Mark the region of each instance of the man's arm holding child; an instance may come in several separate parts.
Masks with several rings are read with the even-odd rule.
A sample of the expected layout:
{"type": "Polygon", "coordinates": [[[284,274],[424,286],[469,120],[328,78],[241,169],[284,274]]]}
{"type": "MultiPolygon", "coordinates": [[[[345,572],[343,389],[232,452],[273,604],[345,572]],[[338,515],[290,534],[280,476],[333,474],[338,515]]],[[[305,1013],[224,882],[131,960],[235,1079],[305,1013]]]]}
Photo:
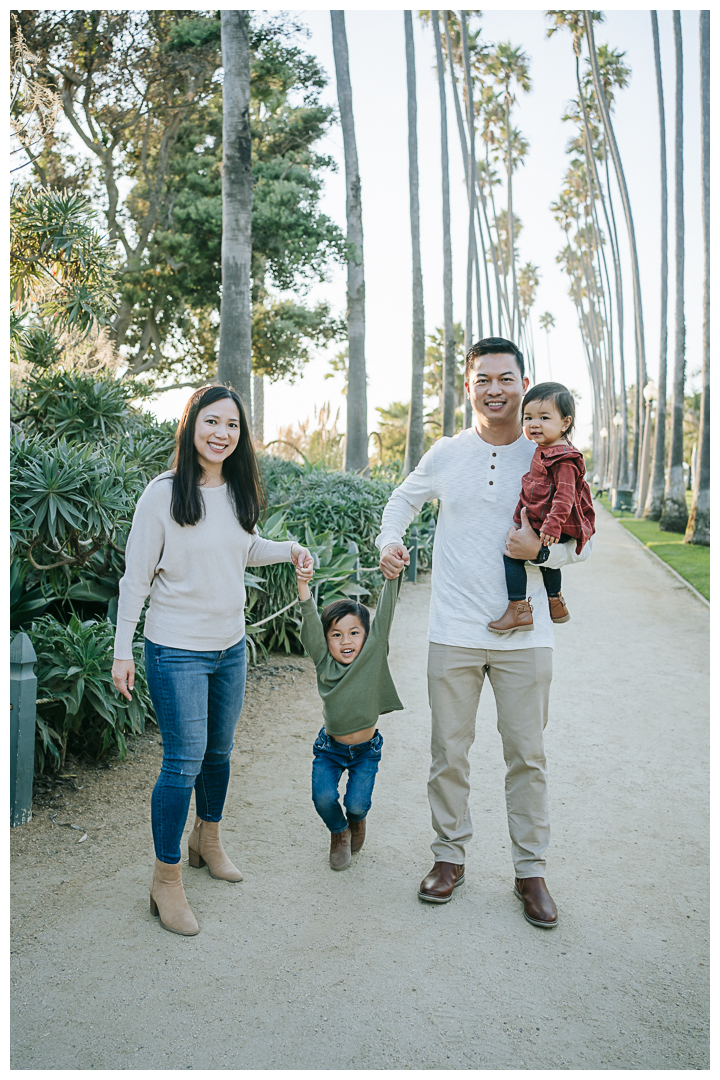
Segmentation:
{"type": "Polygon", "coordinates": [[[386,579],[392,580],[398,577],[404,567],[409,564],[409,553],[403,541],[407,528],[421,510],[425,502],[437,497],[434,487],[433,448],[422,457],[415,469],[391,495],[383,512],[381,531],[375,542],[380,552],[380,568],[386,579]]]}
{"type": "MultiPolygon", "coordinates": [[[[529,523],[524,506],[521,511],[521,519],[522,523],[520,527],[511,526],[507,536],[505,554],[512,558],[526,560],[532,562],[537,558],[541,544],[540,538],[529,523]]],[[[553,544],[550,548],[550,555],[546,562],[541,564],[550,569],[558,569],[565,565],[585,561],[592,552],[592,537],[583,547],[579,555],[576,553],[576,540],[553,544]]]]}

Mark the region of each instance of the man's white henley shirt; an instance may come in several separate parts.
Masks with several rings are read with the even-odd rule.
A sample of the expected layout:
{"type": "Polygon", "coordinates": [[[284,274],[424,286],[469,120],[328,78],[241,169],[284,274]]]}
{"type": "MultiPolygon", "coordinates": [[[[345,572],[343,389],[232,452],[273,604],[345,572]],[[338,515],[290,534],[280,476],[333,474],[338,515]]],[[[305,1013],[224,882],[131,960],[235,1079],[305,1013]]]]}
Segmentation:
{"type": "MultiPolygon", "coordinates": [[[[479,649],[512,650],[554,646],[553,626],[541,572],[535,564],[527,562],[528,592],[532,598],[534,630],[498,635],[487,629],[488,622],[500,618],[508,604],[503,558],[505,543],[520,493],[522,476],[528,471],[536,446],[522,435],[511,444],[496,446],[483,441],[474,426],[434,444],[415,469],[392,494],[383,513],[382,530],[375,543],[380,551],[389,543],[402,543],[405,532],[426,501],[439,499],[439,512],[432,559],[432,588],[428,639],[433,643],[479,649]]],[[[590,555],[592,539],[577,556],[574,541],[553,545],[546,566],[557,568],[569,563],[583,561],[590,555]]]]}

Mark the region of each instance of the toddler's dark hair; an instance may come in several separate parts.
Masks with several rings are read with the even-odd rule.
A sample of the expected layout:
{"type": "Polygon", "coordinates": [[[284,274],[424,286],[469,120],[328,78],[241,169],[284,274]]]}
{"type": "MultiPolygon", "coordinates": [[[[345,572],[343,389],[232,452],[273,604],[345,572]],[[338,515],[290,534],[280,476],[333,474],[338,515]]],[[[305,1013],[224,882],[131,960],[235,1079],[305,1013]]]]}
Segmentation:
{"type": "Polygon", "coordinates": [[[326,606],[321,613],[321,621],[323,632],[326,636],[337,621],[349,615],[359,618],[367,636],[370,628],[370,622],[369,609],[363,604],[350,599],[342,599],[334,602],[326,606]]]}
{"type": "Polygon", "coordinates": [[[522,407],[523,411],[528,403],[532,401],[548,401],[553,403],[562,418],[571,417],[571,423],[564,433],[565,437],[569,439],[574,428],[575,418],[575,404],[573,396],[564,385],[556,382],[544,382],[535,385],[528,390],[524,397],[522,407]]]}
{"type": "Polygon", "coordinates": [[[472,346],[466,355],[465,366],[465,378],[468,380],[476,358],[488,354],[510,354],[514,356],[523,379],[525,375],[525,369],[523,353],[511,340],[499,337],[489,337],[480,340],[472,346]]]}

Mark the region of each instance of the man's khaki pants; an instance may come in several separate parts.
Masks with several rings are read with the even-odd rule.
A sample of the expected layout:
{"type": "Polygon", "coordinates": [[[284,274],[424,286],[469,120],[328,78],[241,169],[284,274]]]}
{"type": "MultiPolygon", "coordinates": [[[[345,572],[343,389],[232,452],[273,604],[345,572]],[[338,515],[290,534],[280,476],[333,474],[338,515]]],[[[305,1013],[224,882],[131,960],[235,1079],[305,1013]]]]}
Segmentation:
{"type": "Polygon", "coordinates": [[[431,846],[436,860],[464,864],[466,843],[473,837],[469,803],[469,750],[474,740],[476,716],[486,672],[494,693],[506,767],[505,792],[513,861],[517,878],[545,877],[545,853],[550,835],[548,812],[546,761],[542,735],[547,722],[549,691],[552,675],[552,648],[531,648],[506,651],[475,649],[429,643],[428,672],[429,699],[432,712],[432,761],[428,785],[428,793],[436,839],[431,846]]]}

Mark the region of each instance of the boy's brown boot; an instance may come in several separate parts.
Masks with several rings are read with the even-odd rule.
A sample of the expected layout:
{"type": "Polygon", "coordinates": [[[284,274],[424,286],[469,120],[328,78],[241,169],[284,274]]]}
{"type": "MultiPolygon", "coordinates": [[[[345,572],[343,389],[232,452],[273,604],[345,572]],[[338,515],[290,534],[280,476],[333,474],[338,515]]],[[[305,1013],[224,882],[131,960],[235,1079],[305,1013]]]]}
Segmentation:
{"type": "Polygon", "coordinates": [[[554,623],[564,623],[570,620],[570,615],[568,611],[567,606],[560,592],[558,595],[553,597],[549,597],[549,605],[551,618],[554,623]]]}
{"type": "Polygon", "coordinates": [[[354,854],[360,851],[364,843],[366,834],[366,818],[358,822],[350,822],[351,842],[351,853],[354,854]]]}
{"type": "Polygon", "coordinates": [[[504,615],[499,619],[488,624],[488,629],[497,634],[503,634],[515,630],[529,631],[533,629],[533,618],[532,613],[533,609],[530,603],[531,597],[526,600],[510,601],[504,615]]]}
{"type": "Polygon", "coordinates": [[[346,828],[342,833],[331,833],[331,844],[329,860],[332,869],[340,871],[346,869],[351,863],[350,829],[346,828]]]}

